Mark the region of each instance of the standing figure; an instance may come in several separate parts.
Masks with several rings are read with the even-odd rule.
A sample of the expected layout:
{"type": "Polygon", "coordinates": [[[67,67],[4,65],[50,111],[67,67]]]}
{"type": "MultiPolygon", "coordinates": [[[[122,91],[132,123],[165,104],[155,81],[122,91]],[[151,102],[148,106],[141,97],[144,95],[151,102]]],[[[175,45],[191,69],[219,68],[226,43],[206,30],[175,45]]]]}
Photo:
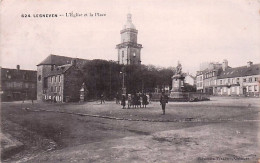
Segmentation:
{"type": "Polygon", "coordinates": [[[168,96],[164,94],[166,93],[163,91],[161,96],[160,99],[160,104],[162,107],[163,115],[165,115],[166,102],[167,104],[168,102],[168,96]]]}
{"type": "Polygon", "coordinates": [[[182,66],[178,60],[178,64],[176,68],[176,73],[180,75],[182,74],[182,66]]]}
{"type": "Polygon", "coordinates": [[[125,109],[126,99],[125,95],[122,95],[121,104],[123,107],[122,109],[125,109]]]}
{"type": "Polygon", "coordinates": [[[140,108],[141,108],[141,101],[140,94],[138,94],[137,97],[137,109],[139,104],[140,108]]]}
{"type": "Polygon", "coordinates": [[[57,101],[56,100],[56,96],[53,96],[53,102],[56,103],[57,101]]]}
{"type": "Polygon", "coordinates": [[[128,94],[128,109],[131,108],[132,102],[131,94],[128,94]]]}
{"type": "Polygon", "coordinates": [[[105,98],[103,92],[101,95],[101,105],[103,101],[104,104],[105,103],[104,98],[105,98]]]}
{"type": "Polygon", "coordinates": [[[146,108],[147,103],[148,105],[147,97],[144,93],[143,98],[143,107],[146,108]]]}
{"type": "Polygon", "coordinates": [[[133,103],[135,109],[138,104],[138,99],[136,93],[135,93],[133,97],[133,103]]]}

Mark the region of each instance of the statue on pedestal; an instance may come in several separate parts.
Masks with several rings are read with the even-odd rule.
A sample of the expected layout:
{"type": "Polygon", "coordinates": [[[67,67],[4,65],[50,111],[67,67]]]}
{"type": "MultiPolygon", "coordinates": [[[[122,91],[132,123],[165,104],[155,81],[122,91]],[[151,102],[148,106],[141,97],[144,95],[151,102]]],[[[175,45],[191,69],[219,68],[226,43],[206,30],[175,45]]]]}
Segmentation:
{"type": "Polygon", "coordinates": [[[182,73],[182,66],[178,60],[178,63],[176,69],[176,74],[177,74],[181,75],[182,73]]]}
{"type": "Polygon", "coordinates": [[[175,99],[179,99],[183,98],[183,94],[182,90],[184,85],[184,80],[185,76],[184,78],[182,71],[182,66],[179,61],[178,61],[176,69],[176,72],[174,76],[173,74],[172,81],[172,88],[171,92],[170,97],[175,99]]]}

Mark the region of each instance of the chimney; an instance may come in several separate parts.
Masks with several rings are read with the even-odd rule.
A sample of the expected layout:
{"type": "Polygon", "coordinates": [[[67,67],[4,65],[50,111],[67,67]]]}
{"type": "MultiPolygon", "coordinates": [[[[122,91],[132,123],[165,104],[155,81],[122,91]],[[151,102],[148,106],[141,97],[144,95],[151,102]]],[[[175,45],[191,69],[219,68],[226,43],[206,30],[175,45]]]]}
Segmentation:
{"type": "Polygon", "coordinates": [[[16,66],[18,71],[20,70],[20,65],[18,65],[16,66]]]}
{"type": "Polygon", "coordinates": [[[252,67],[250,66],[254,63],[252,61],[248,61],[247,63],[247,67],[252,67]]]}
{"type": "Polygon", "coordinates": [[[222,63],[222,68],[224,72],[228,67],[228,62],[225,58],[222,63]]]}

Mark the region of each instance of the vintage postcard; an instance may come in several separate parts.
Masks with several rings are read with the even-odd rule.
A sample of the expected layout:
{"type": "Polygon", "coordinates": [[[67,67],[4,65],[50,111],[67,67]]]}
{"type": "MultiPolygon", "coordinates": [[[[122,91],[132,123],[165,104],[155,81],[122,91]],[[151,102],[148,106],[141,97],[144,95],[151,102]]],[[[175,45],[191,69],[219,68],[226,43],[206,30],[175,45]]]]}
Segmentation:
{"type": "Polygon", "coordinates": [[[37,163],[78,162],[84,163],[93,162],[140,162],[173,163],[240,162],[251,163],[260,162],[260,131],[259,127],[260,117],[260,104],[259,100],[260,78],[260,0],[60,0],[0,0],[0,57],[1,133],[1,162],[37,163]]]}

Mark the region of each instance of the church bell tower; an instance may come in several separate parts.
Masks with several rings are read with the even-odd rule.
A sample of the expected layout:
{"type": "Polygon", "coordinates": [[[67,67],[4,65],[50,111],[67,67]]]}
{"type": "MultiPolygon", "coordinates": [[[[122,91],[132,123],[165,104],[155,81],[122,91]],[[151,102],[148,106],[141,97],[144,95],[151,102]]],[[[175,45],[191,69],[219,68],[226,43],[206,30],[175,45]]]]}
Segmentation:
{"type": "Polygon", "coordinates": [[[137,42],[137,38],[138,30],[137,31],[132,21],[132,16],[131,14],[127,14],[127,21],[123,28],[120,32],[121,36],[121,43],[115,46],[118,50],[118,62],[119,64],[130,65],[140,65],[141,63],[141,52],[142,44],[138,44],[137,42]]]}

